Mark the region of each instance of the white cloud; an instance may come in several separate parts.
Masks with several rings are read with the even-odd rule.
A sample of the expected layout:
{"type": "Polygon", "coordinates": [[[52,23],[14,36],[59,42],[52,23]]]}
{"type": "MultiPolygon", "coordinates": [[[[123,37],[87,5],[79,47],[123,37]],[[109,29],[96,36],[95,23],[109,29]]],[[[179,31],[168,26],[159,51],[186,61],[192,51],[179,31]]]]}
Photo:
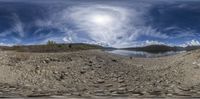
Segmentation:
{"type": "Polygon", "coordinates": [[[20,33],[18,34],[20,37],[24,37],[25,36],[24,25],[21,21],[19,17],[20,16],[18,16],[15,14],[13,14],[13,22],[14,20],[13,24],[12,29],[11,28],[12,32],[20,33]]]}
{"type": "MultiPolygon", "coordinates": [[[[128,10],[128,9],[116,6],[97,5],[87,6],[89,5],[85,6],[75,6],[65,10],[61,18],[59,19],[63,20],[60,23],[72,21],[74,24],[76,28],[76,30],[70,30],[68,27],[65,32],[68,33],[68,32],[72,32],[76,34],[76,36],[83,35],[87,35],[91,41],[91,42],[95,41],[97,43],[106,43],[103,45],[106,45],[114,47],[118,47],[133,46],[133,42],[140,36],[144,35],[159,38],[168,38],[168,36],[161,33],[149,26],[144,26],[145,20],[141,18],[144,12],[135,10],[135,9],[128,10]],[[105,18],[106,16],[107,20],[103,20],[103,18],[101,18],[101,16],[105,18]],[[100,16],[95,18],[94,19],[95,16],[100,16]],[[84,34],[79,34],[82,33],[84,34]]],[[[63,39],[70,38],[75,38],[73,37],[66,37],[63,39]]],[[[72,42],[76,39],[74,39],[69,41],[72,42]]],[[[81,38],[79,37],[75,37],[79,39],[81,38]]],[[[58,27],[62,27],[64,26],[60,26],[58,27]]]]}
{"type": "Polygon", "coordinates": [[[182,46],[199,46],[200,44],[200,42],[197,40],[190,40],[192,41],[188,41],[182,46]]]}
{"type": "Polygon", "coordinates": [[[0,42],[0,46],[13,46],[13,44],[9,44],[0,42]]]}
{"type": "Polygon", "coordinates": [[[165,43],[157,41],[150,40],[146,40],[144,44],[145,45],[167,45],[165,43]]]}
{"type": "MultiPolygon", "coordinates": [[[[147,9],[146,7],[139,10],[134,8],[130,9],[129,9],[125,7],[108,5],[85,4],[87,5],[74,5],[68,8],[63,9],[59,12],[52,12],[51,17],[44,20],[36,20],[35,25],[40,27],[41,29],[48,28],[52,28],[57,29],[65,34],[65,37],[60,38],[65,42],[78,43],[89,43],[100,44],[109,46],[114,47],[121,47],[134,46],[138,37],[142,36],[146,36],[165,39],[169,37],[168,36],[162,33],[158,32],[158,30],[153,28],[150,26],[146,26],[145,23],[145,19],[142,17],[147,9]],[[99,17],[94,17],[97,16],[99,17]],[[103,19],[106,18],[105,20],[103,19]]],[[[39,30],[34,33],[36,34],[41,31],[39,30]]]]}
{"type": "Polygon", "coordinates": [[[0,33],[0,37],[4,37],[13,33],[17,33],[20,37],[24,37],[25,36],[24,25],[19,18],[20,17],[16,14],[12,14],[12,22],[13,20],[11,28],[0,33]]]}

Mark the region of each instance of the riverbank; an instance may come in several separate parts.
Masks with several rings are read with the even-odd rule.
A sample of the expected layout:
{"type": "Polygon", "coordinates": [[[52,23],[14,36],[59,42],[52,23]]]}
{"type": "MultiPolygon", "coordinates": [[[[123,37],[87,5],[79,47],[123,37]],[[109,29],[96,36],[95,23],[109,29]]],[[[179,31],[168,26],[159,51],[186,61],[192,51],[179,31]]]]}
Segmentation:
{"type": "Polygon", "coordinates": [[[0,51],[0,90],[0,96],[4,97],[9,96],[23,96],[27,97],[46,96],[58,95],[65,96],[115,96],[140,97],[166,97],[187,96],[192,97],[200,96],[200,50],[196,50],[171,56],[156,58],[142,58],[126,57],[107,53],[103,51],[99,50],[85,50],[83,51],[68,52],[50,53],[36,53],[26,52],[4,51],[0,51]]]}

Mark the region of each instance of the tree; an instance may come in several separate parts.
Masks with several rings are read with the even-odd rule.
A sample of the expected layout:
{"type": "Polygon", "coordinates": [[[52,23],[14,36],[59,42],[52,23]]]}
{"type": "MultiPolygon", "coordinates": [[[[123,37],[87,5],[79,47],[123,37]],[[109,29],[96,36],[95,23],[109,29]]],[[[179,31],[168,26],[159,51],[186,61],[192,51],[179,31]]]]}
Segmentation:
{"type": "Polygon", "coordinates": [[[54,41],[48,40],[47,45],[55,45],[57,43],[54,41]]]}

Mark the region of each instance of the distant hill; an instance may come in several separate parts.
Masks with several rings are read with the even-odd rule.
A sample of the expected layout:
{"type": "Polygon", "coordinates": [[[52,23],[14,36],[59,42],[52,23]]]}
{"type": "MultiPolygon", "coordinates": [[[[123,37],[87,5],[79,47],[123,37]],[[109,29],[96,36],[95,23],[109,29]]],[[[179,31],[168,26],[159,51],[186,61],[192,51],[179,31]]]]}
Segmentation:
{"type": "Polygon", "coordinates": [[[22,52],[62,52],[75,51],[84,50],[95,49],[112,50],[123,50],[138,51],[142,51],[152,53],[162,53],[172,51],[189,51],[197,49],[200,49],[200,46],[191,46],[183,47],[175,46],[173,47],[165,45],[150,45],[142,47],[137,47],[121,48],[105,47],[97,45],[88,44],[82,43],[73,43],[69,44],[55,44],[37,45],[26,45],[10,46],[12,47],[6,46],[0,46],[0,49],[3,50],[8,50],[22,52]]]}
{"type": "Polygon", "coordinates": [[[200,46],[188,46],[184,48],[186,49],[185,50],[189,51],[193,50],[200,49],[200,46]]]}
{"type": "Polygon", "coordinates": [[[200,46],[191,46],[183,47],[175,46],[173,47],[165,45],[149,45],[147,46],[141,47],[137,47],[125,48],[121,48],[124,50],[128,50],[139,51],[143,51],[151,53],[161,53],[171,51],[188,51],[198,49],[200,49],[200,46]]]}
{"type": "Polygon", "coordinates": [[[21,52],[60,52],[75,51],[83,50],[96,49],[103,49],[103,47],[98,45],[87,44],[81,43],[74,43],[70,44],[54,44],[38,45],[22,45],[9,47],[7,46],[1,46],[0,49],[3,50],[11,50],[21,52]]]}

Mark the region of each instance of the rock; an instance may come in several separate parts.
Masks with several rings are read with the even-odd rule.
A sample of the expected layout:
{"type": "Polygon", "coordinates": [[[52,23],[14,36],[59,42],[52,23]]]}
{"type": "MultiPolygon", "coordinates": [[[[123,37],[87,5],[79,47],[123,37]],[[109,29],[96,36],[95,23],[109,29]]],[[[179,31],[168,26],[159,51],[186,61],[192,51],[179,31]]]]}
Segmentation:
{"type": "Polygon", "coordinates": [[[73,92],[72,95],[77,96],[81,96],[81,93],[77,92],[73,92]]]}
{"type": "Polygon", "coordinates": [[[113,89],[109,89],[109,92],[113,93],[114,92],[117,90],[113,89]]]}
{"type": "Polygon", "coordinates": [[[97,90],[94,92],[96,96],[105,96],[105,94],[104,90],[97,90]]]}
{"type": "Polygon", "coordinates": [[[102,79],[98,79],[97,82],[99,84],[105,83],[106,82],[102,79]]]}
{"type": "Polygon", "coordinates": [[[43,63],[47,64],[51,61],[48,60],[44,60],[43,63]]]}
{"type": "Polygon", "coordinates": [[[195,65],[197,64],[197,63],[196,61],[191,64],[195,65]]]}
{"type": "Polygon", "coordinates": [[[121,83],[126,82],[122,79],[118,80],[118,83],[121,83]]]}
{"type": "Polygon", "coordinates": [[[145,95],[141,92],[132,91],[132,95],[135,96],[140,96],[145,95]]]}
{"type": "Polygon", "coordinates": [[[114,85],[110,84],[106,84],[108,85],[105,85],[105,87],[112,87],[114,85]]]}
{"type": "Polygon", "coordinates": [[[127,84],[122,84],[120,85],[118,86],[120,87],[127,87],[127,84]]]}
{"type": "Polygon", "coordinates": [[[72,58],[68,58],[68,61],[72,61],[72,58]]]}
{"type": "Polygon", "coordinates": [[[86,72],[86,70],[81,70],[80,72],[81,74],[85,74],[86,72]]]}
{"type": "Polygon", "coordinates": [[[117,90],[117,94],[127,94],[127,89],[125,88],[118,88],[117,90]]]}
{"type": "Polygon", "coordinates": [[[116,59],[112,59],[113,62],[117,62],[117,60],[116,59]]]}
{"type": "Polygon", "coordinates": [[[91,64],[94,62],[90,61],[88,62],[91,64]]]}

